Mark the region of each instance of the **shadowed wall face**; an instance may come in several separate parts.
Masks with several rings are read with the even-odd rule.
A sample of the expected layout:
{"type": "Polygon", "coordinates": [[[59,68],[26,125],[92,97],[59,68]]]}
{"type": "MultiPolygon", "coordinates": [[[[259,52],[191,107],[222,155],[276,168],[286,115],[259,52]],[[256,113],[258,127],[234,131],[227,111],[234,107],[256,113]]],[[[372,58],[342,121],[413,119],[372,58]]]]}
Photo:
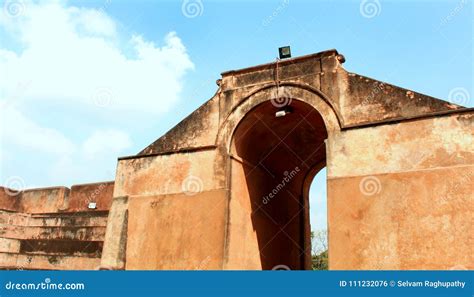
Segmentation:
{"type": "Polygon", "coordinates": [[[309,105],[300,101],[294,100],[285,108],[291,112],[281,117],[276,117],[276,112],[280,110],[273,101],[268,101],[258,106],[245,116],[234,133],[232,145],[232,177],[230,210],[229,249],[228,268],[241,267],[243,261],[246,267],[256,269],[271,269],[279,265],[285,265],[292,269],[305,269],[305,259],[309,256],[310,248],[305,237],[309,237],[308,198],[308,191],[305,180],[312,179],[315,174],[313,168],[325,163],[326,154],[324,141],[327,135],[323,120],[317,111],[309,105]]]}

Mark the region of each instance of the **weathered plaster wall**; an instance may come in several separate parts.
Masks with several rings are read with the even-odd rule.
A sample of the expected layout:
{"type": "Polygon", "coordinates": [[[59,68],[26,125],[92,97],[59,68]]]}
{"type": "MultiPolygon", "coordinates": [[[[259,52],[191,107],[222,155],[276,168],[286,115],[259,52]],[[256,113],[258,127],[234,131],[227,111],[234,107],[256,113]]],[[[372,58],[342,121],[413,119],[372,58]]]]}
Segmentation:
{"type": "Polygon", "coordinates": [[[66,211],[70,212],[83,211],[88,210],[89,203],[96,203],[96,210],[101,211],[108,211],[111,206],[114,188],[114,181],[110,182],[102,182],[89,184],[75,185],[72,186],[70,192],[67,202],[67,207],[66,211]]]}
{"type": "Polygon", "coordinates": [[[201,191],[205,191],[224,187],[225,178],[223,174],[224,170],[222,165],[223,159],[217,150],[212,148],[196,151],[168,154],[137,158],[124,159],[120,160],[118,165],[114,193],[114,197],[125,196],[134,196],[155,195],[177,193],[181,193],[191,186],[190,191],[194,186],[201,191]]]}
{"type": "MultiPolygon", "coordinates": [[[[277,97],[276,87],[277,83],[282,86],[291,86],[318,94],[333,110],[337,115],[341,128],[387,120],[391,120],[422,115],[434,112],[442,112],[463,108],[448,102],[347,71],[342,66],[344,59],[335,49],[319,53],[273,63],[264,64],[244,69],[229,71],[222,73],[222,79],[218,80],[218,90],[214,96],[167,133],[141,151],[138,155],[146,155],[215,144],[217,135],[228,117],[232,115],[238,105],[244,102],[255,93],[265,88],[272,88],[273,96],[268,98],[277,97]]],[[[283,91],[282,96],[288,99],[291,97],[305,99],[283,91]]]]}
{"type": "Polygon", "coordinates": [[[109,210],[112,199],[114,185],[114,181],[110,182],[103,182],[77,185],[73,185],[70,189],[66,187],[56,187],[29,189],[17,192],[13,190],[2,187],[0,187],[0,209],[30,214],[37,213],[77,212],[90,210],[88,209],[89,202],[95,202],[97,207],[96,210],[101,211],[105,211],[109,210]]]}
{"type": "Polygon", "coordinates": [[[25,213],[50,213],[59,211],[66,208],[67,200],[69,193],[69,189],[65,187],[58,187],[56,188],[33,189],[24,191],[16,198],[20,200],[19,205],[18,211],[25,213]]]}
{"type": "Polygon", "coordinates": [[[74,185],[71,189],[64,187],[33,189],[18,192],[3,188],[0,194],[0,269],[55,269],[59,270],[74,269],[98,269],[100,261],[107,222],[108,210],[111,204],[114,181],[94,184],[74,185]],[[97,202],[97,209],[93,210],[88,208],[89,202],[97,202]]]}
{"type": "Polygon", "coordinates": [[[474,204],[472,187],[474,171],[473,134],[473,113],[467,113],[412,121],[345,131],[329,140],[328,167],[329,255],[330,269],[449,269],[456,266],[474,269],[474,232],[473,228],[474,204]]]}
{"type": "Polygon", "coordinates": [[[190,115],[184,119],[168,132],[140,152],[139,155],[146,155],[160,152],[173,151],[185,148],[190,148],[214,145],[219,123],[219,96],[214,96],[190,115]]]}
{"type": "Polygon", "coordinates": [[[124,269],[222,269],[227,205],[227,191],[225,187],[224,160],[217,148],[208,148],[202,150],[119,160],[114,193],[114,197],[125,197],[113,201],[107,233],[103,259],[101,264],[103,268],[124,269]],[[126,230],[126,238],[119,235],[126,230]]]}
{"type": "MultiPolygon", "coordinates": [[[[329,136],[327,152],[328,156],[329,196],[345,198],[329,200],[330,214],[334,224],[330,231],[330,246],[336,244],[343,250],[330,252],[333,259],[341,258],[343,264],[331,263],[333,269],[344,266],[358,268],[370,265],[344,261],[351,253],[347,247],[352,245],[358,255],[369,249],[369,242],[360,241],[351,233],[350,244],[345,244],[347,230],[339,228],[331,214],[342,213],[340,202],[357,210],[364,205],[353,205],[354,189],[344,184],[354,178],[368,175],[389,174],[393,177],[406,171],[421,169],[421,164],[432,164],[431,169],[466,164],[466,144],[458,143],[457,129],[464,130],[461,134],[466,135],[466,128],[450,124],[446,119],[453,118],[462,123],[462,116],[446,116],[433,127],[416,125],[435,120],[420,120],[364,128],[360,125],[379,123],[389,120],[403,120],[431,113],[445,113],[462,107],[441,100],[348,72],[342,68],[343,59],[335,50],[279,62],[273,63],[223,73],[216,95],[163,136],[142,151],[135,157],[125,158],[119,161],[114,193],[117,198],[117,212],[111,213],[104,255],[112,255],[102,261],[103,267],[136,269],[143,265],[148,269],[179,269],[202,260],[204,254],[197,248],[198,253],[192,261],[193,244],[200,244],[181,224],[200,217],[199,212],[191,217],[186,211],[188,204],[182,202],[186,181],[199,179],[200,199],[211,193],[228,190],[228,204],[222,207],[224,217],[211,217],[206,221],[219,227],[210,235],[219,248],[223,247],[225,253],[216,257],[212,265],[220,265],[224,268],[262,269],[258,235],[254,223],[260,220],[249,208],[252,203],[248,192],[249,181],[243,179],[243,167],[227,156],[234,129],[248,112],[264,101],[281,96],[303,101],[314,107],[323,117],[329,136]],[[144,219],[152,229],[146,229],[140,223],[140,214],[146,214],[144,219]],[[445,143],[452,148],[435,151],[439,143],[445,143]],[[219,221],[224,225],[225,237],[219,237],[221,231],[219,221]],[[156,218],[156,213],[167,214],[165,218],[156,218]],[[147,254],[151,254],[151,261],[144,263],[147,254]],[[448,151],[457,156],[443,156],[448,151]],[[152,202],[160,207],[151,208],[152,202]],[[437,156],[425,156],[434,152],[437,156]]],[[[364,225],[355,224],[353,232],[365,232],[364,225]]],[[[301,221],[289,227],[299,229],[301,221]]],[[[379,211],[384,213],[386,205],[381,205],[379,211]]],[[[253,187],[264,193],[265,187],[253,187]]],[[[398,192],[386,195],[398,198],[398,192]]],[[[407,216],[407,221],[417,225],[415,217],[411,222],[407,216]]],[[[402,249],[411,249],[410,245],[404,244],[402,249]]],[[[369,224],[376,225],[374,219],[369,224]]],[[[195,233],[203,234],[201,229],[195,233]]]]}
{"type": "Polygon", "coordinates": [[[159,269],[210,270],[222,269],[225,225],[225,216],[227,207],[227,191],[221,189],[204,191],[193,195],[179,194],[152,196],[135,196],[129,197],[128,215],[128,230],[126,262],[126,269],[159,269]]]}
{"type": "MultiPolygon", "coordinates": [[[[244,116],[259,104],[270,99],[299,100],[308,104],[321,114],[328,133],[327,149],[330,269],[445,269],[456,266],[473,268],[472,237],[473,199],[472,188],[472,111],[455,114],[446,114],[463,107],[346,71],[342,66],[344,59],[336,50],[330,51],[223,73],[216,94],[188,117],[137,155],[119,160],[115,182],[29,190],[18,193],[9,189],[0,189],[0,266],[4,268],[93,269],[99,265],[105,269],[263,269],[259,247],[267,234],[257,234],[256,229],[277,230],[250,212],[251,202],[248,185],[259,195],[265,193],[267,184],[259,188],[260,177],[256,176],[254,181],[245,180],[245,168],[231,159],[229,149],[234,130],[244,116]],[[51,240],[61,240],[66,242],[49,249],[51,240]],[[97,210],[88,211],[88,202],[97,202],[97,210]],[[95,248],[73,249],[86,243],[95,248]],[[430,114],[432,118],[412,119],[430,114]],[[27,242],[35,249],[24,249],[27,242]],[[387,120],[400,122],[387,124],[387,120]]],[[[266,263],[288,262],[295,254],[282,241],[280,247],[292,256],[283,259],[277,251],[278,245],[269,252],[272,260],[266,263]]],[[[284,205],[277,205],[288,214],[298,210],[284,205]]],[[[302,221],[289,226],[294,237],[302,221]]],[[[308,236],[308,223],[301,229],[308,236]]]]}

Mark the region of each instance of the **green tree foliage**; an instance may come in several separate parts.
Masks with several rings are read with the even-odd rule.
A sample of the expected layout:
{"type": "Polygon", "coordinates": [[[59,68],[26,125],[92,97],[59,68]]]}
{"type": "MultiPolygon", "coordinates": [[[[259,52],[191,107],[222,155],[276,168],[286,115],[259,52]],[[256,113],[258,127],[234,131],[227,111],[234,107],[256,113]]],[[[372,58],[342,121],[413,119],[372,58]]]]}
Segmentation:
{"type": "Polygon", "coordinates": [[[313,231],[311,232],[312,256],[312,270],[328,270],[328,257],[327,234],[327,230],[320,230],[315,232],[313,231]]]}
{"type": "Polygon", "coordinates": [[[318,255],[312,255],[312,269],[315,270],[328,270],[328,252],[327,250],[318,255]]]}

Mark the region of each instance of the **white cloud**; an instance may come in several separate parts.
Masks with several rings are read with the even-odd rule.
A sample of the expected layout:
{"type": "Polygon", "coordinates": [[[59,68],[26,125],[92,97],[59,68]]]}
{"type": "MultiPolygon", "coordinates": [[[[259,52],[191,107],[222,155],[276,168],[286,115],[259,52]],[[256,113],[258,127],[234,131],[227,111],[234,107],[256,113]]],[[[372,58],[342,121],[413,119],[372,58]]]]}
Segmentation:
{"type": "MultiPolygon", "coordinates": [[[[112,178],[117,156],[132,146],[132,142],[128,134],[122,131],[114,129],[99,129],[94,131],[81,143],[69,138],[53,128],[47,128],[28,118],[14,107],[8,107],[8,109],[0,109],[0,127],[1,153],[10,156],[7,160],[0,155],[0,165],[4,162],[13,158],[18,159],[23,158],[18,153],[9,149],[18,147],[31,150],[38,159],[45,157],[49,158],[52,156],[54,160],[48,167],[44,169],[45,175],[49,175],[51,181],[57,185],[61,184],[68,185],[83,182],[88,182],[112,178]],[[8,149],[4,146],[8,142],[8,149]]],[[[25,163],[26,167],[17,168],[13,175],[23,176],[22,171],[27,173],[34,164],[25,163]]]]}
{"type": "Polygon", "coordinates": [[[129,57],[119,45],[116,22],[100,10],[65,7],[58,3],[39,4],[28,4],[24,14],[18,17],[9,19],[3,14],[0,24],[20,41],[24,48],[18,53],[6,48],[0,49],[0,86],[4,97],[9,98],[15,95],[15,89],[18,84],[25,81],[31,81],[28,91],[22,98],[26,101],[37,103],[44,100],[67,100],[74,104],[101,104],[101,93],[105,88],[108,94],[107,107],[116,110],[136,111],[156,114],[168,110],[177,100],[182,87],[182,78],[186,72],[194,67],[181,40],[174,31],[165,36],[164,43],[161,47],[139,35],[130,36],[127,46],[132,49],[133,57],[129,57]]]}
{"type": "Polygon", "coordinates": [[[85,33],[96,34],[100,36],[111,37],[116,37],[116,25],[114,21],[109,17],[105,14],[97,10],[70,8],[71,14],[76,15],[72,19],[76,26],[83,29],[85,33]]]}
{"type": "MultiPolygon", "coordinates": [[[[4,11],[0,13],[0,100],[0,146],[1,153],[0,176],[23,176],[28,184],[47,185],[67,185],[113,178],[117,155],[129,154],[133,145],[128,132],[123,130],[124,125],[119,129],[109,127],[102,121],[115,112],[153,117],[157,114],[168,111],[178,101],[185,74],[194,67],[181,40],[175,32],[170,32],[159,42],[149,40],[141,35],[127,35],[120,31],[119,23],[102,10],[67,6],[63,1],[49,1],[37,3],[22,1],[23,5],[18,16],[11,17],[4,11]],[[28,151],[28,162],[18,162],[22,158],[17,151],[23,152],[28,151]],[[44,175],[39,176],[30,168],[40,168],[44,175]],[[56,121],[56,115],[62,116],[56,121]]],[[[121,123],[128,118],[120,117],[121,123]]]]}
{"type": "Polygon", "coordinates": [[[83,143],[82,148],[86,158],[91,159],[96,158],[105,154],[110,154],[114,155],[130,147],[132,143],[128,135],[122,131],[109,129],[110,130],[100,130],[96,131],[83,143]]]}
{"type": "Polygon", "coordinates": [[[107,129],[105,130],[96,130],[83,142],[77,145],[78,148],[75,154],[67,154],[59,156],[56,161],[51,167],[49,173],[52,180],[55,180],[56,183],[68,185],[86,182],[93,182],[113,179],[117,160],[117,157],[132,146],[132,142],[128,134],[122,131],[114,129],[107,129]]]}
{"type": "Polygon", "coordinates": [[[57,130],[40,126],[13,107],[9,107],[5,111],[4,106],[1,106],[3,111],[0,111],[1,120],[0,125],[1,137],[10,144],[18,145],[24,147],[32,149],[36,151],[49,153],[62,154],[69,154],[74,152],[75,148],[74,144],[57,130]]]}

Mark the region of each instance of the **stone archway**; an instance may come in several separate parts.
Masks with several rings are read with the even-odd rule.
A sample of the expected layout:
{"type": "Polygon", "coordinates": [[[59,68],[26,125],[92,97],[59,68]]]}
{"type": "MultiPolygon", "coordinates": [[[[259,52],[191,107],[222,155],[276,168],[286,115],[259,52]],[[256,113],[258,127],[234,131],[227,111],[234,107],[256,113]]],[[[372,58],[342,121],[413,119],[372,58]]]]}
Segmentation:
{"type": "MultiPolygon", "coordinates": [[[[243,96],[239,103],[228,115],[219,129],[217,140],[218,146],[225,148],[229,169],[227,175],[229,194],[229,209],[227,222],[224,269],[271,269],[279,265],[287,266],[291,269],[311,269],[311,230],[309,222],[309,188],[314,177],[326,164],[326,140],[340,133],[340,121],[337,110],[320,91],[298,83],[284,83],[280,84],[270,83],[243,96]],[[255,144],[260,138],[245,137],[252,133],[246,132],[249,127],[254,129],[259,127],[263,130],[276,129],[271,133],[261,133],[268,137],[278,139],[278,133],[292,132],[293,138],[300,140],[309,140],[303,152],[300,148],[286,147],[288,154],[300,162],[304,156],[311,159],[298,167],[297,178],[293,180],[293,191],[292,201],[299,200],[297,211],[299,216],[293,220],[293,225],[299,225],[298,229],[291,232],[294,238],[286,240],[286,244],[295,248],[291,259],[279,258],[280,254],[274,255],[269,262],[264,259],[262,248],[270,249],[272,244],[266,246],[268,241],[276,242],[274,237],[266,238],[265,228],[252,218],[252,213],[259,208],[257,199],[264,199],[264,189],[270,192],[281,184],[277,177],[286,171],[290,174],[297,165],[282,159],[281,171],[269,180],[258,183],[249,175],[248,182],[241,179],[248,167],[255,167],[257,157],[248,155],[245,151],[245,146],[263,154],[271,146],[256,148],[255,144]],[[242,241],[242,234],[236,236],[235,229],[247,228],[249,242],[253,241],[254,245],[244,253],[239,245],[242,241]],[[274,117],[277,111],[288,107],[291,111],[287,116],[280,118],[274,117]],[[267,186],[256,191],[251,190],[266,182],[267,186]],[[249,231],[250,221],[255,232],[249,231]],[[241,206],[250,202],[250,208],[241,206]],[[312,133],[319,134],[319,138],[313,137],[312,133]],[[261,123],[265,124],[253,125],[256,120],[261,123]],[[244,139],[236,144],[236,138],[244,139]],[[320,154],[311,156],[315,151],[320,154]]],[[[280,192],[281,201],[291,201],[285,195],[280,192]]],[[[275,249],[286,250],[283,246],[275,244],[275,249]]],[[[261,210],[267,219],[273,215],[261,210]]],[[[277,228],[275,232],[287,235],[277,228]]],[[[298,146],[295,142],[291,146],[298,146]]],[[[255,175],[255,170],[250,173],[255,175]]]]}
{"type": "Polygon", "coordinates": [[[238,125],[233,134],[230,151],[231,162],[229,220],[227,235],[228,239],[227,269],[238,269],[244,264],[247,269],[272,269],[279,266],[291,269],[311,269],[308,181],[326,164],[326,152],[325,141],[328,136],[323,119],[317,110],[305,102],[288,97],[284,105],[282,100],[268,100],[248,111],[238,125]],[[278,111],[287,113],[283,116],[275,116],[278,111]]]}
{"type": "Polygon", "coordinates": [[[334,50],[223,73],[214,96],[167,133],[134,156],[119,158],[112,206],[110,211],[101,262],[102,267],[114,269],[271,269],[275,266],[284,265],[292,269],[308,269],[309,235],[307,193],[312,176],[323,166],[327,167],[329,253],[329,269],[447,269],[461,265],[473,269],[474,261],[470,249],[472,241],[472,192],[474,155],[472,149],[473,110],[346,71],[342,66],[345,59],[334,50]],[[283,99],[292,100],[290,114],[276,119],[272,98],[278,103],[283,99]],[[293,129],[295,119],[308,116],[303,127],[293,129]],[[324,155],[317,147],[324,145],[324,155]]]}
{"type": "MultiPolygon", "coordinates": [[[[474,157],[472,150],[474,125],[474,110],[347,71],[342,66],[345,60],[335,49],[309,55],[222,73],[215,95],[169,131],[135,155],[119,158],[114,182],[99,184],[30,190],[17,192],[7,188],[0,192],[0,215],[11,219],[32,216],[32,222],[42,217],[51,219],[69,212],[84,218],[85,225],[96,221],[93,232],[83,238],[82,232],[66,229],[46,235],[36,249],[63,237],[63,231],[69,237],[98,243],[94,254],[104,242],[99,264],[106,269],[270,269],[275,266],[296,269],[308,268],[309,236],[307,197],[309,182],[319,168],[326,164],[330,269],[474,269],[472,218],[474,214],[472,186],[474,157]],[[291,99],[290,114],[276,119],[272,99],[277,106],[291,99]],[[102,213],[89,209],[85,203],[91,196],[102,213]],[[90,211],[99,217],[92,219],[85,211],[90,211]],[[307,115],[303,125],[294,124],[307,115]]],[[[16,267],[25,257],[23,240],[38,239],[36,226],[25,224],[19,229],[15,228],[0,237],[3,243],[3,267],[16,267]]],[[[72,260],[68,256],[54,264],[46,264],[44,255],[38,254],[22,268],[43,269],[66,269],[71,266],[90,269],[98,264],[97,256],[86,255],[72,260]]],[[[65,246],[61,253],[73,251],[65,246]]]]}

